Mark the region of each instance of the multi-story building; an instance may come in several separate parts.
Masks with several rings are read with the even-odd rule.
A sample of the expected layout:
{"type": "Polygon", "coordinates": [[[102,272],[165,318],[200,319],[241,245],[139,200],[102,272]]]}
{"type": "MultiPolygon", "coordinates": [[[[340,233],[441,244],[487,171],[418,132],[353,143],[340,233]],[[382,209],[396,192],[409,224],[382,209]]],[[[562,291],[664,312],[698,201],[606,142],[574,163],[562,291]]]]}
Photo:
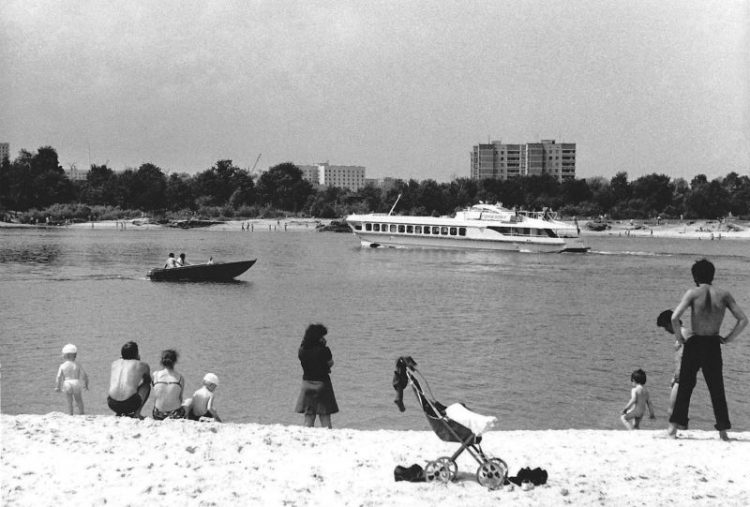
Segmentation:
{"type": "Polygon", "coordinates": [[[74,181],[86,181],[89,171],[87,170],[81,170],[77,168],[75,163],[70,165],[70,169],[65,172],[69,180],[74,181]]]}
{"type": "Polygon", "coordinates": [[[361,166],[341,166],[331,165],[327,162],[306,166],[302,166],[298,165],[303,174],[303,179],[311,182],[314,186],[347,188],[353,191],[357,191],[365,186],[365,168],[361,166]]]}
{"type": "Polygon", "coordinates": [[[559,181],[575,178],[575,165],[576,143],[564,143],[558,144],[553,140],[543,140],[538,143],[516,144],[504,144],[500,141],[493,141],[487,144],[479,144],[473,147],[471,155],[471,179],[497,179],[504,180],[517,176],[524,176],[550,174],[559,181]]]}
{"type": "Polygon", "coordinates": [[[0,162],[6,158],[10,159],[10,147],[9,143],[0,143],[0,162]]]}

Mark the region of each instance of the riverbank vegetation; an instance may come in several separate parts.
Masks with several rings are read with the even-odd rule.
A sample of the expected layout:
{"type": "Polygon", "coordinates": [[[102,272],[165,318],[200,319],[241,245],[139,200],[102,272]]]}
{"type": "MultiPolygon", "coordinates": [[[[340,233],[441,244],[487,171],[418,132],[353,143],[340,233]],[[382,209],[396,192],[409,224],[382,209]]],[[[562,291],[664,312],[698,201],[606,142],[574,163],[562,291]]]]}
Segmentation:
{"type": "Polygon", "coordinates": [[[0,211],[4,219],[26,223],[47,220],[52,222],[123,219],[147,216],[158,222],[191,217],[214,219],[272,218],[286,216],[337,218],[349,213],[388,212],[400,193],[397,212],[426,215],[443,215],[479,201],[500,202],[506,207],[533,210],[549,207],[565,217],[592,217],[607,216],[613,219],[644,219],[653,217],[694,219],[733,216],[750,219],[750,177],[733,172],[710,181],[701,173],[690,180],[652,173],[629,182],[627,172],[619,172],[612,178],[597,177],[559,182],[549,175],[520,177],[504,181],[460,178],[444,184],[431,180],[396,180],[385,186],[367,186],[357,191],[339,188],[316,188],[303,178],[302,171],[292,163],[282,163],[257,176],[236,166],[229,160],[219,160],[212,167],[193,175],[165,171],[150,162],[117,173],[106,165],[92,165],[84,181],[71,181],[61,166],[54,148],[47,146],[32,152],[22,150],[15,160],[4,159],[0,167],[0,211]]]}

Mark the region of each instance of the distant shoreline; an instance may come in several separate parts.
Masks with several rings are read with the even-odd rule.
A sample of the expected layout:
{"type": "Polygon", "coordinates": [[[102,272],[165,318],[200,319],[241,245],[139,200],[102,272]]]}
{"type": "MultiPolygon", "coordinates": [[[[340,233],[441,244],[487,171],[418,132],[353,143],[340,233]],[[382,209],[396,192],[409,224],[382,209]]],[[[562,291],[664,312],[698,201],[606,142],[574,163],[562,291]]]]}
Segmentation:
{"type": "MultiPolygon", "coordinates": [[[[729,225],[713,220],[697,220],[695,221],[667,222],[660,224],[635,223],[631,226],[630,221],[607,221],[608,228],[601,231],[588,230],[587,224],[591,221],[579,221],[582,238],[608,236],[642,238],[658,238],[708,240],[750,240],[750,222],[742,221],[734,221],[729,225]]],[[[286,219],[254,219],[219,221],[211,225],[186,228],[198,228],[206,230],[252,232],[307,231],[315,232],[317,226],[325,226],[332,222],[328,219],[304,218],[288,218],[286,219]]],[[[34,228],[51,229],[101,229],[105,230],[120,229],[161,229],[178,228],[177,226],[153,223],[146,219],[129,219],[127,220],[110,220],[78,223],[56,226],[41,224],[34,225],[0,222],[0,229],[30,229],[34,228]]]]}

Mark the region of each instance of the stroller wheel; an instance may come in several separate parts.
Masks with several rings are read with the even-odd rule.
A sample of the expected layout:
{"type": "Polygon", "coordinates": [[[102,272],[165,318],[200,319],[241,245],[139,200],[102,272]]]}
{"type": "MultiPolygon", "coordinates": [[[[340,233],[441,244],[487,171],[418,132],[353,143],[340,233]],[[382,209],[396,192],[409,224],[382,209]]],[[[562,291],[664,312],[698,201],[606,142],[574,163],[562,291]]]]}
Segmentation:
{"type": "Polygon", "coordinates": [[[448,458],[440,458],[436,460],[428,462],[425,467],[424,472],[426,482],[438,482],[448,483],[455,477],[455,473],[451,470],[457,470],[456,464],[448,458]],[[454,466],[450,466],[452,462],[454,466]]]}
{"type": "Polygon", "coordinates": [[[508,468],[506,463],[502,460],[498,458],[491,458],[478,467],[477,474],[477,481],[483,486],[491,490],[501,487],[504,483],[507,476],[508,468]]]}
{"type": "Polygon", "coordinates": [[[435,461],[439,464],[446,470],[449,475],[448,481],[452,481],[456,479],[457,473],[457,465],[455,461],[448,457],[440,457],[435,461]]]}

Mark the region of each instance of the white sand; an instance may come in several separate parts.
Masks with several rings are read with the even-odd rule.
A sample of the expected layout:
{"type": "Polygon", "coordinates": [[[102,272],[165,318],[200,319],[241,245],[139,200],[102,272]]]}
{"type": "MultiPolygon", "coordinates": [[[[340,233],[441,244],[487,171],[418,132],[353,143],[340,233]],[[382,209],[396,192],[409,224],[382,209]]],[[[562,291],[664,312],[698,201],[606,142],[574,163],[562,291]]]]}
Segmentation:
{"type": "Polygon", "coordinates": [[[396,465],[424,464],[427,460],[452,454],[459,445],[440,441],[431,431],[373,431],[308,429],[296,426],[200,423],[185,421],[138,421],[110,416],[71,416],[55,413],[44,415],[2,416],[2,505],[263,505],[278,506],[327,505],[407,506],[562,505],[750,505],[750,432],[729,434],[734,440],[727,443],[719,441],[717,433],[694,430],[681,432],[679,440],[664,439],[665,430],[615,431],[592,430],[544,431],[496,431],[484,435],[483,450],[506,461],[513,476],[523,467],[542,467],[550,473],[548,483],[528,491],[508,486],[491,492],[475,482],[476,463],[465,453],[458,459],[458,481],[447,484],[394,482],[393,470],[396,465]]]}
{"type": "Polygon", "coordinates": [[[658,225],[654,223],[646,223],[635,221],[631,226],[629,220],[609,222],[610,229],[599,231],[592,231],[587,228],[585,222],[580,223],[582,236],[604,236],[674,238],[711,240],[736,239],[745,240],[750,239],[750,223],[741,221],[734,221],[722,223],[715,221],[699,220],[692,223],[685,221],[680,222],[668,221],[658,225]]]}

